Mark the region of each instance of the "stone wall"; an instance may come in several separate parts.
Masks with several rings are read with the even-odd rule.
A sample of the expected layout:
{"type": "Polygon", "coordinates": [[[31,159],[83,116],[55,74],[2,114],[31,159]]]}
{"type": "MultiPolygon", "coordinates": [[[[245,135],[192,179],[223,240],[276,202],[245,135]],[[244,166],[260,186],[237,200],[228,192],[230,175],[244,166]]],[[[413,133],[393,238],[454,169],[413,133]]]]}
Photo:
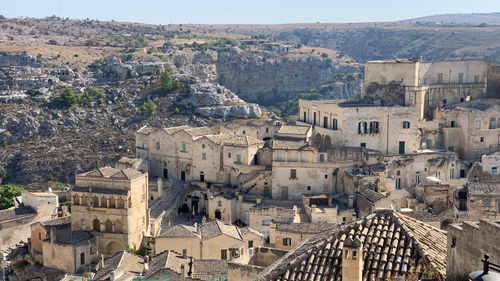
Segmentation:
{"type": "Polygon", "coordinates": [[[470,222],[464,222],[460,224],[453,224],[448,227],[447,240],[447,280],[468,280],[467,277],[470,272],[482,270],[483,266],[481,261],[486,253],[490,256],[489,261],[500,265],[500,241],[497,234],[500,233],[500,225],[489,220],[481,219],[478,223],[470,222]]]}

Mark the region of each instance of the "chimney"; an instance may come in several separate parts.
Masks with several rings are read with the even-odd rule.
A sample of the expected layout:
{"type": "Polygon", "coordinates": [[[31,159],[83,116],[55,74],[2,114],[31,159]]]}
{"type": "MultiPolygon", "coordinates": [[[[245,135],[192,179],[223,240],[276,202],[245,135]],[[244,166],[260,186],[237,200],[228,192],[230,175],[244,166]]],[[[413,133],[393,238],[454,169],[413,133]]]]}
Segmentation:
{"type": "Polygon", "coordinates": [[[55,228],[51,227],[53,228],[50,228],[50,243],[55,243],[56,239],[56,233],[55,228]]]}
{"type": "Polygon", "coordinates": [[[104,268],[105,263],[104,262],[104,258],[103,254],[100,254],[99,267],[100,268],[104,268]]]}
{"type": "Polygon", "coordinates": [[[162,196],[163,186],[163,182],[162,177],[158,177],[157,180],[158,193],[158,197],[161,198],[162,196]]]}
{"type": "Polygon", "coordinates": [[[348,237],[344,243],[342,255],[342,281],[362,281],[363,275],[362,276],[363,264],[363,246],[360,240],[357,238],[353,240],[348,237]]]}
{"type": "Polygon", "coordinates": [[[182,258],[187,258],[187,249],[182,249],[182,258]]]}

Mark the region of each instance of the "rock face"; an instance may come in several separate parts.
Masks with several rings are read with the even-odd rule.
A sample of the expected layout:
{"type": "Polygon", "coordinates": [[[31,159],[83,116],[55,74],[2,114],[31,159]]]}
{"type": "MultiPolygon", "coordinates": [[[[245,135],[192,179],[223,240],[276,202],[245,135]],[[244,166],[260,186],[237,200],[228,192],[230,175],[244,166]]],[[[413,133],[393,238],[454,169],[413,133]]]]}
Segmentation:
{"type": "Polygon", "coordinates": [[[227,119],[242,118],[259,118],[262,113],[260,107],[256,104],[248,104],[242,100],[234,93],[222,86],[215,84],[204,82],[206,83],[198,83],[190,86],[189,92],[179,97],[177,103],[192,109],[198,114],[204,117],[227,119]]]}
{"type": "Polygon", "coordinates": [[[4,52],[0,53],[0,67],[17,66],[19,66],[40,67],[39,63],[38,63],[36,58],[25,53],[17,54],[11,54],[3,53],[4,52]]]}
{"type": "MultiPolygon", "coordinates": [[[[307,53],[290,53],[285,46],[278,45],[277,47],[258,50],[250,52],[246,52],[234,47],[219,52],[208,51],[203,54],[194,54],[186,53],[175,55],[174,62],[180,72],[197,77],[200,81],[220,84],[234,92],[242,99],[248,102],[255,102],[263,105],[267,105],[293,98],[299,94],[318,86],[325,80],[336,74],[352,73],[362,71],[358,64],[349,64],[333,58],[323,57],[307,53]]],[[[339,87],[336,91],[336,96],[351,97],[353,93],[359,92],[361,88],[353,89],[339,87]]]]}
{"type": "Polygon", "coordinates": [[[102,71],[94,76],[97,78],[107,78],[119,80],[140,76],[144,74],[149,75],[158,75],[164,70],[166,63],[158,57],[152,56],[147,57],[138,57],[131,60],[125,61],[118,57],[112,57],[106,60],[102,71]]]}

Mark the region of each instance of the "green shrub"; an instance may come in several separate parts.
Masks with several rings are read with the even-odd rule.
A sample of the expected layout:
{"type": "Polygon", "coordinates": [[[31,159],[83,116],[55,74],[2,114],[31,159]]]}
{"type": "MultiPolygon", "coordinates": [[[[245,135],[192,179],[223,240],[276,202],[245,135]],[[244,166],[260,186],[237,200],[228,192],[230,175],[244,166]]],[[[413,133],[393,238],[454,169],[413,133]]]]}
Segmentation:
{"type": "Polygon", "coordinates": [[[162,89],[166,92],[168,92],[172,90],[174,86],[173,83],[173,79],[170,71],[166,71],[162,73],[160,77],[160,85],[162,89]]]}
{"type": "Polygon", "coordinates": [[[69,108],[78,103],[82,95],[74,94],[73,91],[68,87],[63,90],[63,91],[59,96],[53,95],[51,98],[51,102],[56,106],[60,108],[69,108]]]}
{"type": "Polygon", "coordinates": [[[149,101],[144,102],[143,106],[144,110],[150,114],[150,115],[154,115],[156,111],[157,107],[157,105],[151,100],[147,100],[149,101]]]}
{"type": "Polygon", "coordinates": [[[15,202],[14,203],[14,198],[21,195],[21,193],[26,190],[22,187],[23,186],[11,184],[8,184],[4,185],[0,185],[0,209],[5,209],[14,206],[15,202]]]}

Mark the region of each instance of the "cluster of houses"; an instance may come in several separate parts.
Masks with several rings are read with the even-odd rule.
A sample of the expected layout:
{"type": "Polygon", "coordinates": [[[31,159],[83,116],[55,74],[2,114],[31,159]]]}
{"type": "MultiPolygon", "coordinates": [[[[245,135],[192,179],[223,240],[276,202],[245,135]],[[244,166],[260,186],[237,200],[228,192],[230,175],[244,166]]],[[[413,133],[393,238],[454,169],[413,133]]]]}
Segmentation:
{"type": "MultiPolygon", "coordinates": [[[[92,280],[139,280],[143,278],[169,278],[175,280],[457,280],[483,267],[482,256],[489,254],[489,262],[500,264],[500,151],[500,98],[495,86],[495,68],[485,61],[453,61],[425,62],[416,58],[366,62],[364,92],[360,100],[299,100],[298,115],[288,119],[237,120],[208,127],[181,126],[166,128],[143,127],[136,132],[136,154],[119,160],[116,164],[77,175],[71,193],[71,216],[38,221],[30,226],[29,259],[66,274],[60,281],[72,274],[88,274],[92,280]]],[[[49,280],[47,273],[34,266],[28,268],[27,279],[49,280]]],[[[19,220],[26,220],[26,212],[19,212],[19,220]]]]}

